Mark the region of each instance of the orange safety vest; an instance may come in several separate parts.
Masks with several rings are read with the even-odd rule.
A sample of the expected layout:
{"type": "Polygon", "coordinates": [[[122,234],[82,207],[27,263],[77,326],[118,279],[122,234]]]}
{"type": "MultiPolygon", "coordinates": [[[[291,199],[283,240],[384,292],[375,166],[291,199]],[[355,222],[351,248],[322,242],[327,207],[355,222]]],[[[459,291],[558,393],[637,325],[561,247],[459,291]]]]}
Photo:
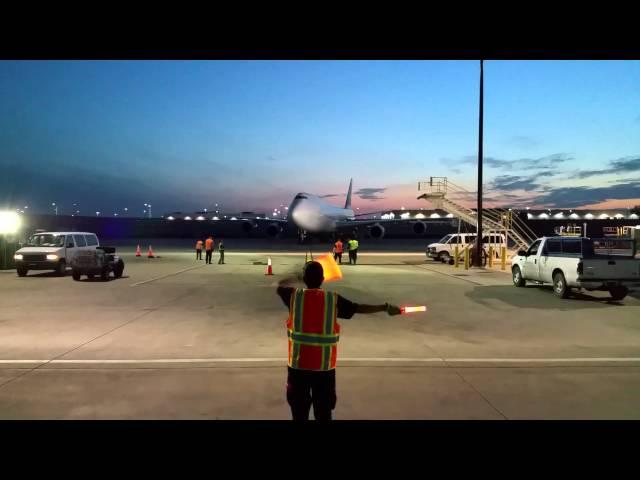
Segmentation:
{"type": "Polygon", "coordinates": [[[205,242],[206,250],[213,250],[213,246],[214,242],[213,239],[207,239],[205,242]]]}
{"type": "Polygon", "coordinates": [[[200,240],[198,240],[196,244],[196,249],[198,250],[202,250],[203,244],[204,243],[200,240]]]}
{"type": "Polygon", "coordinates": [[[335,252],[338,253],[343,253],[343,245],[341,241],[337,241],[335,244],[335,252]]]}
{"type": "Polygon", "coordinates": [[[292,368],[306,370],[325,371],[335,369],[337,357],[337,344],[339,340],[340,326],[337,322],[337,303],[338,295],[334,292],[328,292],[321,289],[295,289],[292,293],[290,303],[290,311],[287,323],[288,335],[288,365],[292,368]]]}

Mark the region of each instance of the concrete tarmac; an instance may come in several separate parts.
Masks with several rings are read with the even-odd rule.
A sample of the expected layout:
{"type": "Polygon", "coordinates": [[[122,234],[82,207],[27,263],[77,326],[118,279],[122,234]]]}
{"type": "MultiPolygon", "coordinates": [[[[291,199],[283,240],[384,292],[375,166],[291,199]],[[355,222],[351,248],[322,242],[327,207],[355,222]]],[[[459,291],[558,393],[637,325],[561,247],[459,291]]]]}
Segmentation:
{"type": "MultiPolygon", "coordinates": [[[[46,272],[33,272],[21,279],[12,272],[0,272],[0,419],[288,419],[289,413],[285,398],[287,341],[284,325],[288,312],[275,292],[277,280],[302,271],[304,251],[262,242],[247,243],[235,251],[228,240],[225,265],[206,265],[187,247],[155,242],[156,259],[134,257],[135,241],[125,242],[121,250],[126,264],[123,278],[106,282],[60,278],[46,272]],[[275,276],[265,276],[267,256],[271,256],[275,276]]],[[[640,418],[640,302],[635,293],[620,302],[610,302],[606,293],[596,292],[564,300],[556,298],[549,287],[514,288],[508,272],[457,268],[427,260],[423,248],[390,242],[378,250],[363,245],[357,266],[343,265],[344,279],[325,286],[356,302],[428,306],[428,313],[393,317],[380,313],[341,321],[343,331],[339,347],[337,419],[393,419],[640,418]]],[[[327,248],[314,246],[314,255],[327,248]]]]}

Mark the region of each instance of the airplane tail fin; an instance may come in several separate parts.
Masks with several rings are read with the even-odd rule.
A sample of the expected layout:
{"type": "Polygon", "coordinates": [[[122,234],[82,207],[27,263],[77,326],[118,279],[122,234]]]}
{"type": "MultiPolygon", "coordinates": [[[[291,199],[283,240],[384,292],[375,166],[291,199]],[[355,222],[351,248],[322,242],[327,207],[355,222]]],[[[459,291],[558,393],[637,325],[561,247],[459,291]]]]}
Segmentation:
{"type": "Polygon", "coordinates": [[[351,178],[350,182],[346,198],[345,205],[344,209],[349,209],[351,208],[351,204],[352,184],[352,180],[351,178]]]}

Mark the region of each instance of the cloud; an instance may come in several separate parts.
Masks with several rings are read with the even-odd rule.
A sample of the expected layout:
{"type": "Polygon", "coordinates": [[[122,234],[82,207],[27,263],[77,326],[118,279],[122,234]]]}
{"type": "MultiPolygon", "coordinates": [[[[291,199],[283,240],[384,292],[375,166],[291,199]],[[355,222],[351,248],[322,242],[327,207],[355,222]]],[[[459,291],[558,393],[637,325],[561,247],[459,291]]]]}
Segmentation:
{"type": "Polygon", "coordinates": [[[339,194],[324,194],[326,195],[322,195],[318,196],[321,198],[326,198],[337,197],[341,195],[339,194]]]}
{"type": "Polygon", "coordinates": [[[640,198],[640,181],[636,181],[623,184],[619,184],[610,186],[590,188],[582,186],[553,189],[544,195],[535,198],[535,202],[547,206],[567,208],[574,208],[606,201],[612,199],[631,199],[640,198]]]}
{"type": "Polygon", "coordinates": [[[587,171],[581,171],[577,172],[572,176],[578,179],[582,179],[607,173],[605,170],[589,170],[587,171]]]}
{"type": "Polygon", "coordinates": [[[632,157],[626,157],[609,162],[609,168],[598,170],[579,171],[575,174],[577,178],[582,179],[594,176],[600,175],[624,173],[640,171],[640,156],[636,156],[632,157]]]}
{"type": "Polygon", "coordinates": [[[509,144],[518,148],[525,150],[532,150],[540,146],[540,141],[533,137],[524,135],[516,135],[518,136],[513,136],[506,142],[509,144]]]}
{"type": "MultiPolygon", "coordinates": [[[[483,157],[483,164],[490,168],[506,170],[510,170],[514,169],[519,170],[548,170],[557,168],[561,164],[574,159],[573,157],[563,153],[558,153],[537,158],[525,158],[510,160],[499,159],[492,157],[483,157]]],[[[467,156],[462,159],[462,163],[476,164],[477,160],[477,156],[467,156]]]]}
{"type": "Polygon", "coordinates": [[[361,199],[370,200],[378,200],[386,198],[378,195],[382,193],[387,189],[385,188],[362,188],[354,193],[361,199]]]}
{"type": "Polygon", "coordinates": [[[509,191],[522,190],[529,191],[538,189],[541,185],[535,180],[535,176],[526,177],[520,176],[503,175],[497,177],[491,182],[490,187],[491,189],[503,191],[509,191]]]}

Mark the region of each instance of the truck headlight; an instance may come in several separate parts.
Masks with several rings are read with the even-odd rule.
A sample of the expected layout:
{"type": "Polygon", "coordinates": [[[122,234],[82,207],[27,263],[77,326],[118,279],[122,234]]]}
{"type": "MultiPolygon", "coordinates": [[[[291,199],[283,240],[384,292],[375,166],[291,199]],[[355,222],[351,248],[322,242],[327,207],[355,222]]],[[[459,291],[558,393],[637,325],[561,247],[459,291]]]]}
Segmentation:
{"type": "Polygon", "coordinates": [[[47,254],[46,257],[47,260],[52,261],[58,260],[58,258],[59,258],[57,254],[47,254]]]}
{"type": "Polygon", "coordinates": [[[23,260],[23,255],[21,254],[14,254],[14,260],[23,260]]]}

